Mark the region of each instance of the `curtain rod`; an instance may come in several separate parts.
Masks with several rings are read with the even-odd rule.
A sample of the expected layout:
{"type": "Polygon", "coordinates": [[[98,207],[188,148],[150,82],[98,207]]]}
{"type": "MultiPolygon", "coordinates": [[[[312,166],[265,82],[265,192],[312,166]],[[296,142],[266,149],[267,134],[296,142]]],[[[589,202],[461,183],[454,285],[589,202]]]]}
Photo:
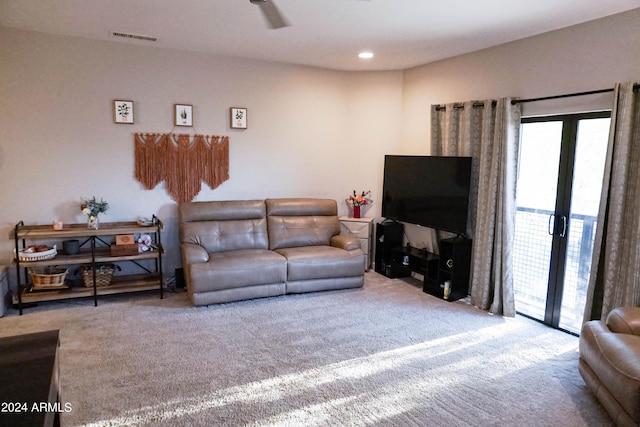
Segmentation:
{"type": "MultiPolygon", "coordinates": [[[[486,104],[483,102],[475,102],[471,105],[474,107],[482,107],[486,104]]],[[[439,111],[446,109],[446,105],[445,105],[439,104],[441,105],[436,105],[435,108],[438,112],[439,111]]],[[[455,109],[459,109],[464,108],[464,104],[462,103],[457,103],[452,107],[455,109]]],[[[497,105],[497,101],[492,101],[491,105],[494,107],[497,105]]]]}
{"type": "MultiPolygon", "coordinates": [[[[597,94],[604,93],[613,92],[615,88],[609,88],[605,89],[589,91],[573,93],[551,96],[534,98],[524,99],[520,99],[512,100],[510,104],[515,105],[521,103],[533,102],[546,100],[550,100],[564,98],[597,94]]],[[[640,88],[640,84],[635,83],[633,87],[634,92],[638,92],[640,88]]]]}
{"type": "Polygon", "coordinates": [[[614,88],[609,88],[607,89],[596,90],[590,91],[582,92],[550,96],[534,98],[524,99],[520,99],[512,100],[510,104],[515,105],[521,103],[535,102],[538,101],[558,99],[572,97],[583,96],[603,93],[612,92],[614,91],[614,88]]]}
{"type": "MultiPolygon", "coordinates": [[[[551,96],[542,97],[525,99],[516,99],[511,101],[511,104],[514,105],[521,103],[533,102],[537,101],[550,100],[570,97],[583,96],[603,93],[612,92],[614,91],[614,87],[605,89],[574,93],[551,96]]],[[[640,89],[640,83],[635,83],[633,87],[633,92],[638,92],[640,89]]],[[[446,108],[446,106],[441,104],[440,105],[436,105],[435,110],[440,111],[446,108]]],[[[454,109],[464,108],[464,103],[454,104],[454,109]]],[[[473,107],[479,107],[484,106],[484,102],[477,102],[473,104],[473,107]]],[[[492,101],[492,106],[496,105],[496,101],[492,101]]]]}

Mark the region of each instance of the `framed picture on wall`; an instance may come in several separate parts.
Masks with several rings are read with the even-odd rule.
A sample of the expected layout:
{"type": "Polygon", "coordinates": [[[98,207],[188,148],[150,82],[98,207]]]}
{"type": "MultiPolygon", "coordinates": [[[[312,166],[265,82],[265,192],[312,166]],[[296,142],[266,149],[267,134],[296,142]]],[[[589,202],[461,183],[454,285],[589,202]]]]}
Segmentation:
{"type": "Polygon", "coordinates": [[[134,102],[129,100],[114,100],[113,108],[114,120],[115,123],[134,124],[134,102]]]}
{"type": "Polygon", "coordinates": [[[185,104],[175,104],[175,120],[174,122],[175,126],[189,126],[189,127],[193,126],[193,106],[185,104]]]}
{"type": "Polygon", "coordinates": [[[230,120],[231,128],[236,129],[247,129],[247,108],[242,108],[232,107],[230,110],[230,120]]]}

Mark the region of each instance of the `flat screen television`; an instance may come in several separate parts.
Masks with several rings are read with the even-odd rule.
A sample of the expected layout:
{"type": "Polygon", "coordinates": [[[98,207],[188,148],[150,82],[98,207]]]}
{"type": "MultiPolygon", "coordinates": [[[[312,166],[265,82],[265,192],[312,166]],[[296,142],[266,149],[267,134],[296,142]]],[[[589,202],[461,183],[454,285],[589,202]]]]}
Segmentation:
{"type": "Polygon", "coordinates": [[[410,223],[458,234],[465,235],[468,212],[472,157],[417,156],[385,155],[382,208],[382,216],[389,219],[410,223]]]}

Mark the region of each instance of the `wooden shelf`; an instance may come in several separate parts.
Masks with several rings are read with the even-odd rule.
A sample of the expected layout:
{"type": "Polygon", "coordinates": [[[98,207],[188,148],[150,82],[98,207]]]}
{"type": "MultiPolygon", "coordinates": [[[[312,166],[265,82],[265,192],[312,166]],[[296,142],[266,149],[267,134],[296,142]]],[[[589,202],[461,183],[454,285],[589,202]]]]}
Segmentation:
{"type": "Polygon", "coordinates": [[[86,224],[68,224],[64,226],[62,230],[54,230],[51,225],[24,225],[12,230],[10,237],[12,239],[60,239],[102,236],[111,236],[119,234],[152,233],[163,228],[162,222],[160,220],[157,225],[143,226],[134,221],[130,222],[119,222],[105,223],[101,222],[99,229],[91,229],[87,228],[86,224]]]}
{"type": "MultiPolygon", "coordinates": [[[[160,274],[140,275],[115,276],[110,286],[96,287],[97,295],[107,295],[127,293],[158,290],[160,274]]],[[[57,290],[47,290],[27,292],[22,292],[22,303],[25,304],[59,300],[94,297],[94,291],[93,287],[83,287],[79,286],[57,290]]],[[[13,304],[19,304],[18,297],[13,295],[13,304]]],[[[166,284],[162,277],[162,286],[166,284]]]]}
{"type": "Polygon", "coordinates": [[[160,239],[160,231],[163,227],[162,222],[153,217],[158,221],[150,226],[144,226],[134,222],[101,223],[100,229],[90,229],[84,224],[68,224],[61,230],[55,230],[49,225],[26,225],[22,222],[18,223],[10,234],[15,241],[16,250],[19,250],[19,241],[25,247],[27,241],[48,240],[85,239],[81,244],[82,248],[78,254],[74,255],[57,254],[54,258],[40,261],[25,261],[14,258],[17,272],[19,293],[14,296],[14,303],[18,305],[21,315],[24,304],[67,299],[93,297],[96,307],[98,302],[98,296],[154,290],[159,290],[162,299],[165,282],[162,272],[162,257],[164,253],[160,239]],[[27,271],[30,268],[53,266],[81,265],[120,262],[133,262],[148,273],[140,274],[115,275],[108,286],[92,287],[77,287],[31,291],[27,292],[31,288],[27,271]],[[111,256],[109,237],[127,234],[148,234],[152,236],[153,243],[157,249],[128,255],[111,256]],[[138,262],[145,261],[152,261],[155,265],[154,272],[138,262]]]}
{"type": "MultiPolygon", "coordinates": [[[[87,264],[92,263],[91,249],[83,249],[78,255],[56,255],[56,257],[48,260],[38,261],[21,261],[20,266],[25,268],[32,267],[57,266],[64,265],[87,264]]],[[[150,259],[155,259],[161,256],[163,249],[144,252],[131,255],[117,256],[111,256],[109,248],[96,248],[95,257],[96,263],[102,263],[126,261],[150,259]]],[[[17,261],[14,258],[14,263],[17,261]]]]}

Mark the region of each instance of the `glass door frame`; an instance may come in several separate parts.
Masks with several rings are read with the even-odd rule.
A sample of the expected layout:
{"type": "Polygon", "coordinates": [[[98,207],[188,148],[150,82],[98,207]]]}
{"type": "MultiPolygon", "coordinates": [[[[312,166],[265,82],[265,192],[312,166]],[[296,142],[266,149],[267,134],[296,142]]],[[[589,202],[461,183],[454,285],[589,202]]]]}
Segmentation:
{"type": "Polygon", "coordinates": [[[573,182],[573,177],[579,121],[584,120],[612,117],[610,111],[580,113],[535,117],[526,117],[521,119],[521,124],[547,122],[563,122],[562,131],[560,153],[555,211],[549,221],[549,233],[553,235],[552,241],[545,313],[542,322],[554,328],[559,329],[563,295],[569,232],[569,223],[573,182]]]}

